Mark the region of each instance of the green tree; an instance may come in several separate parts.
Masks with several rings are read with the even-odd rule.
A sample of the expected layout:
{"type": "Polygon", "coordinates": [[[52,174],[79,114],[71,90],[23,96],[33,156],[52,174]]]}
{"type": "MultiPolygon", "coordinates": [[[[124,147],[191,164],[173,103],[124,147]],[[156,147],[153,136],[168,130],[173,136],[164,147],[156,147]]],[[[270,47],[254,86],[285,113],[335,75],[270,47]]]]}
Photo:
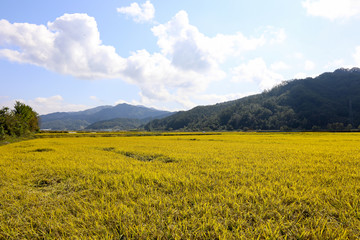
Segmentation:
{"type": "Polygon", "coordinates": [[[3,140],[5,137],[5,131],[2,125],[0,125],[0,140],[3,140]]]}
{"type": "Polygon", "coordinates": [[[10,108],[5,107],[0,110],[0,138],[4,139],[5,135],[16,136],[20,136],[28,134],[39,130],[39,117],[37,113],[29,106],[17,101],[14,106],[14,110],[10,111],[10,108]]]}
{"type": "Polygon", "coordinates": [[[24,130],[25,131],[34,132],[39,130],[39,117],[37,113],[29,106],[17,101],[16,101],[13,112],[14,112],[15,118],[19,121],[21,126],[24,130]]]}
{"type": "Polygon", "coordinates": [[[0,125],[1,131],[3,134],[3,138],[5,134],[6,135],[12,135],[12,123],[13,125],[12,117],[13,119],[12,114],[8,107],[3,107],[0,111],[0,125]]]}

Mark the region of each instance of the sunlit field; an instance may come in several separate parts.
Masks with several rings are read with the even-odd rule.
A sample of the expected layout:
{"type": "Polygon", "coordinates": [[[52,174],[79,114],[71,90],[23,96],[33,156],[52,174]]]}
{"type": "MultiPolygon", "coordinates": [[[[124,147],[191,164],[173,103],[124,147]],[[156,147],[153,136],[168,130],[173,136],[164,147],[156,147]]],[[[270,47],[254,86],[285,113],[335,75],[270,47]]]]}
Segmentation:
{"type": "Polygon", "coordinates": [[[313,239],[358,239],[360,235],[360,134],[354,133],[226,133],[205,135],[201,133],[192,135],[178,134],[154,136],[143,134],[40,134],[37,139],[0,146],[0,239],[151,239],[313,239]]]}

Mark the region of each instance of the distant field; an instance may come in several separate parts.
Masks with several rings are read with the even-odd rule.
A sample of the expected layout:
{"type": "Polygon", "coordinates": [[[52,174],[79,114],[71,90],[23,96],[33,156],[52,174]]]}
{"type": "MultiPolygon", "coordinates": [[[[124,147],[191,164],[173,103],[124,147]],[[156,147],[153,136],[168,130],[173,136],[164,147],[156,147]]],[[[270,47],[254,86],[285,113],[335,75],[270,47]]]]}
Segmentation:
{"type": "Polygon", "coordinates": [[[39,134],[37,139],[0,146],[0,239],[133,239],[250,239],[254,238],[289,239],[358,239],[360,235],[360,133],[224,133],[211,135],[197,134],[173,134],[154,136],[139,133],[99,134],[49,134],[39,134]]]}

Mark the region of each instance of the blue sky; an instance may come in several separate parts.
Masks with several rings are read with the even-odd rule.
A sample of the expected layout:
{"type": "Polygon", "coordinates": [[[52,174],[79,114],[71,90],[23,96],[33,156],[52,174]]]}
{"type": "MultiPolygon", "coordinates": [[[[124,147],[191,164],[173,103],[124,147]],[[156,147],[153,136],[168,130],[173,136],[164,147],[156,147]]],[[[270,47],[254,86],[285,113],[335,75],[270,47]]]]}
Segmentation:
{"type": "Polygon", "coordinates": [[[342,67],[360,67],[360,0],[255,0],[251,1],[235,0],[211,1],[207,0],[183,1],[166,0],[138,1],[119,0],[95,1],[85,0],[69,1],[27,0],[19,1],[2,0],[0,11],[0,106],[12,106],[17,99],[31,106],[40,114],[61,111],[77,111],[101,105],[114,105],[123,102],[169,110],[186,110],[198,105],[206,105],[235,99],[251,94],[259,93],[285,80],[315,76],[342,67]]]}

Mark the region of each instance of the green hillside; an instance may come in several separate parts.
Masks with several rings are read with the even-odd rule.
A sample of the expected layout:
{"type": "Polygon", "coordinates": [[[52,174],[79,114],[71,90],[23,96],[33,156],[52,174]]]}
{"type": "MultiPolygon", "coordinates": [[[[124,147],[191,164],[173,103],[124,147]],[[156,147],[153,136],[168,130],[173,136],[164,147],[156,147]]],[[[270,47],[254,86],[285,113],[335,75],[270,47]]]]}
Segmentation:
{"type": "Polygon", "coordinates": [[[352,69],[339,69],[331,73],[325,73],[315,78],[286,81],[270,90],[260,94],[254,95],[229,102],[208,106],[200,106],[187,111],[180,112],[163,119],[151,121],[144,128],[148,130],[182,130],[189,131],[238,130],[246,130],[250,129],[257,130],[315,130],[319,129],[342,130],[359,126],[360,122],[360,68],[354,68],[352,69]]]}

